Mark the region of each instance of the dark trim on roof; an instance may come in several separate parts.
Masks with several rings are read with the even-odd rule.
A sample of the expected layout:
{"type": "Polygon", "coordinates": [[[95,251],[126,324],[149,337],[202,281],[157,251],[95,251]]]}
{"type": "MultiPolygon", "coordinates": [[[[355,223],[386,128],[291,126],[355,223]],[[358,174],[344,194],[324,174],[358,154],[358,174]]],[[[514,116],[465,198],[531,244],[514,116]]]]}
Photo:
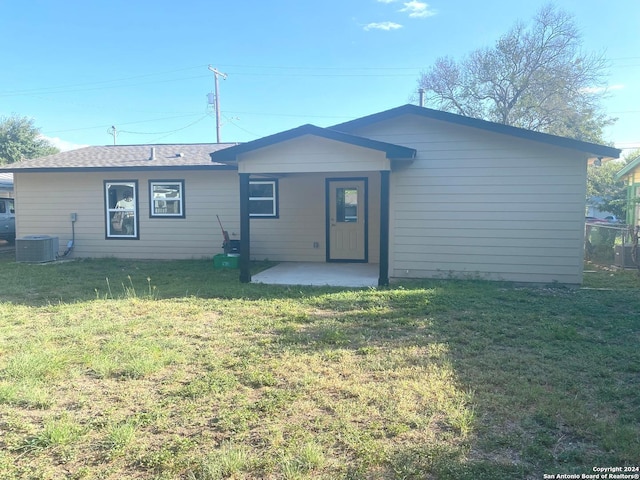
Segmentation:
{"type": "Polygon", "coordinates": [[[80,172],[85,173],[89,172],[122,171],[183,171],[206,170],[237,171],[237,165],[186,165],[184,166],[127,166],[95,167],[88,166],[80,167],[54,167],[14,168],[3,168],[2,171],[17,173],[40,173],[63,172],[69,173],[80,172]]]}
{"type": "Polygon", "coordinates": [[[211,158],[213,162],[236,161],[238,155],[249,152],[306,135],[311,135],[385,152],[387,158],[392,159],[414,159],[417,150],[403,146],[369,139],[330,129],[318,127],[310,124],[306,124],[296,128],[278,133],[211,153],[211,158]]]}
{"type": "Polygon", "coordinates": [[[404,115],[415,115],[465,126],[482,129],[496,133],[503,134],[556,146],[575,150],[603,157],[619,158],[621,150],[603,145],[591,143],[544,133],[511,126],[437,110],[431,109],[410,104],[405,105],[328,127],[331,129],[348,132],[386,120],[404,115]]]}

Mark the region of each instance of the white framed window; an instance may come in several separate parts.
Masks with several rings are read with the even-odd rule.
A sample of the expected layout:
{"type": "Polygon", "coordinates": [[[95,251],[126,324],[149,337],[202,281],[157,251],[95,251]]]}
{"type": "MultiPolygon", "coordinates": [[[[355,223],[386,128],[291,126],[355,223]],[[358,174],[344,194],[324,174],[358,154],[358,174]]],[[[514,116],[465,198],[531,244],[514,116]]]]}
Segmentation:
{"type": "Polygon", "coordinates": [[[271,180],[250,180],[249,187],[249,209],[250,217],[259,218],[278,218],[278,183],[276,179],[271,180]]]}
{"type": "Polygon", "coordinates": [[[131,181],[104,181],[105,206],[106,228],[106,239],[139,239],[138,226],[138,184],[136,180],[131,181]]]}
{"type": "Polygon", "coordinates": [[[150,216],[154,218],[185,218],[184,191],[184,180],[149,180],[149,191],[150,197],[149,201],[150,207],[150,216]]]}

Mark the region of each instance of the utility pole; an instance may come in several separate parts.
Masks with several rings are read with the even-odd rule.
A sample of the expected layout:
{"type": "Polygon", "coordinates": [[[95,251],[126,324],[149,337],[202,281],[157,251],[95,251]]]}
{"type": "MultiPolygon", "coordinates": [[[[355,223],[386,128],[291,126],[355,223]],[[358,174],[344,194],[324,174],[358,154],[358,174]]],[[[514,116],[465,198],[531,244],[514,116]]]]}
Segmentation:
{"type": "Polygon", "coordinates": [[[214,98],[215,106],[214,105],[216,116],[216,133],[217,143],[220,143],[220,108],[218,88],[218,77],[221,76],[223,80],[227,78],[226,74],[219,71],[211,65],[207,65],[209,70],[214,73],[214,82],[215,94],[214,98]]]}
{"type": "Polygon", "coordinates": [[[108,134],[113,136],[113,145],[116,145],[117,131],[116,127],[114,126],[112,126],[107,132],[108,134]]]}

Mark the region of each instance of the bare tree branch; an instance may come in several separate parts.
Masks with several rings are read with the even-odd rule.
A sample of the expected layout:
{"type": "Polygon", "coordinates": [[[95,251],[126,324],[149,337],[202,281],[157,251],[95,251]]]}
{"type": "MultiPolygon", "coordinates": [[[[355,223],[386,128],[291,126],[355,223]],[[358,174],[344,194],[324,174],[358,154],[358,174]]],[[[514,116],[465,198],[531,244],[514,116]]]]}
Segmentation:
{"type": "Polygon", "coordinates": [[[602,113],[601,102],[603,95],[598,89],[605,86],[604,79],[608,64],[602,54],[583,54],[580,49],[581,37],[571,15],[549,4],[541,8],[528,26],[520,22],[498,39],[494,47],[475,50],[459,62],[447,57],[438,59],[432,67],[419,78],[419,86],[425,89],[429,106],[468,116],[472,116],[506,124],[602,143],[603,127],[614,121],[602,113]]]}

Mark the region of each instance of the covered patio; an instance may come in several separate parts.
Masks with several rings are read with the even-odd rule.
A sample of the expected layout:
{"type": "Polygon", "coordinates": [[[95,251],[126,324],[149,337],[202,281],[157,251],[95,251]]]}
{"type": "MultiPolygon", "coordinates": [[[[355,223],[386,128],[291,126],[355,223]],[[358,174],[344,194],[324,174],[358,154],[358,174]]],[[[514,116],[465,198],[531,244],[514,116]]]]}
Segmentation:
{"type": "Polygon", "coordinates": [[[240,282],[251,283],[250,260],[256,258],[284,262],[282,280],[252,279],[264,283],[354,286],[389,285],[390,176],[392,168],[405,167],[413,162],[417,150],[405,146],[378,141],[312,125],[304,125],[298,128],[211,153],[212,161],[238,165],[240,204],[240,282]],[[255,193],[260,182],[271,182],[269,214],[259,211],[261,196],[255,193]],[[297,274],[311,268],[306,262],[319,264],[313,273],[297,274]],[[294,266],[285,266],[291,262],[304,262],[294,266]],[[348,264],[342,267],[327,264],[348,264]]]}
{"type": "Polygon", "coordinates": [[[379,265],[375,264],[353,263],[328,263],[306,262],[282,262],[277,265],[252,276],[252,283],[279,285],[322,286],[353,287],[373,287],[378,285],[379,265]]]}

